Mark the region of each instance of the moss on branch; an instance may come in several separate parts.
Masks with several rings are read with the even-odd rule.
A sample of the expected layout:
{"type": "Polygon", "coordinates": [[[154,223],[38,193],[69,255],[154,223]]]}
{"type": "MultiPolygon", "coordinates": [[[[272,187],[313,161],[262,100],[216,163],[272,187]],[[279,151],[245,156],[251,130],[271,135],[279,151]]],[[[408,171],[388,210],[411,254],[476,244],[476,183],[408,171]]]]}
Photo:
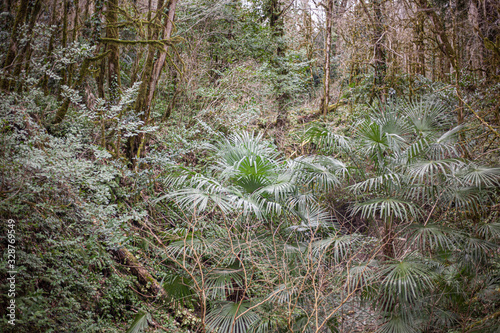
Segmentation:
{"type": "Polygon", "coordinates": [[[165,45],[172,46],[184,40],[180,37],[173,37],[171,38],[159,40],[125,40],[110,38],[100,38],[100,41],[104,43],[110,44],[129,45],[135,45],[139,44],[148,45],[153,45],[159,47],[164,47],[165,45]]]}

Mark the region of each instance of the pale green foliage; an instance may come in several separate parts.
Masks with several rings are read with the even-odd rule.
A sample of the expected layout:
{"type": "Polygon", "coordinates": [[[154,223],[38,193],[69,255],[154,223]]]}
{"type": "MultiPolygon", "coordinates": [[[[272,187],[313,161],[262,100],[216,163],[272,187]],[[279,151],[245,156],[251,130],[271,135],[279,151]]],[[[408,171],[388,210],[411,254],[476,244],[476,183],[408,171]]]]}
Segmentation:
{"type": "Polygon", "coordinates": [[[181,208],[199,213],[216,208],[225,214],[234,213],[247,217],[253,216],[262,220],[269,220],[282,215],[301,221],[301,226],[308,228],[327,227],[332,225],[332,217],[322,210],[313,196],[308,196],[307,187],[314,188],[318,187],[327,188],[340,184],[340,180],[347,172],[345,166],[339,161],[329,158],[308,159],[304,158],[289,162],[284,161],[272,146],[262,140],[262,136],[245,133],[239,133],[231,136],[212,148],[219,159],[214,170],[216,177],[181,169],[179,176],[166,178],[166,182],[177,189],[159,199],[173,199],[181,208]]]}
{"type": "MultiPolygon", "coordinates": [[[[353,132],[352,138],[315,127],[308,131],[309,140],[325,145],[333,151],[347,157],[358,172],[350,172],[356,182],[348,188],[356,195],[351,214],[383,224],[386,241],[397,243],[395,257],[383,264],[373,262],[359,263],[349,269],[349,290],[359,290],[360,299],[371,299],[377,306],[384,319],[379,332],[418,332],[439,322],[450,328],[457,324],[457,315],[466,308],[449,308],[453,300],[466,307],[463,289],[468,280],[467,274],[491,274],[486,266],[477,266],[491,261],[494,254],[498,249],[498,236],[496,223],[481,224],[475,231],[463,231],[448,220],[454,216],[482,215],[492,203],[491,199],[500,181],[499,167],[482,166],[461,157],[462,148],[458,143],[458,136],[463,129],[462,125],[453,128],[453,123],[446,117],[446,108],[436,100],[423,100],[408,103],[383,105],[351,128],[353,132]],[[367,164],[372,167],[368,170],[363,166],[367,164]],[[441,284],[443,279],[447,280],[447,285],[441,284]]],[[[480,283],[475,288],[486,288],[488,284],[480,283]]]]}
{"type": "MultiPolygon", "coordinates": [[[[349,160],[344,162],[330,156],[306,156],[287,161],[260,136],[246,133],[234,134],[207,148],[215,153],[217,160],[210,173],[201,174],[182,168],[169,169],[178,173],[165,179],[172,191],[158,200],[190,212],[187,231],[177,235],[167,248],[169,258],[197,278],[190,285],[199,302],[207,305],[206,328],[223,332],[267,332],[278,331],[290,325],[297,331],[314,331],[320,326],[335,330],[337,310],[360,307],[365,312],[367,303],[377,313],[380,332],[420,332],[435,324],[456,327],[460,313],[468,307],[464,296],[499,284],[475,280],[473,289],[464,292],[473,275],[490,274],[487,266],[498,247],[498,226],[494,223],[483,224],[473,233],[462,231],[449,222],[450,216],[483,210],[498,183],[498,169],[478,165],[459,156],[461,149],[455,141],[462,127],[453,127],[436,103],[424,102],[391,106],[370,114],[369,118],[354,125],[352,138],[316,128],[308,132],[311,140],[318,140],[349,160]],[[325,232],[323,227],[337,224],[321,205],[321,194],[339,190],[348,180],[352,185],[346,188],[356,196],[350,213],[377,222],[382,219],[385,234],[378,238],[349,234],[325,232]],[[204,214],[222,214],[217,227],[204,221],[204,214]],[[396,250],[389,258],[380,255],[387,239],[396,250]],[[210,258],[207,263],[199,259],[210,258]]],[[[482,306],[490,307],[495,297],[485,297],[482,306]]]]}
{"type": "MultiPolygon", "coordinates": [[[[1,180],[9,193],[0,202],[2,218],[13,218],[16,222],[18,270],[16,305],[21,314],[14,330],[23,331],[93,332],[104,330],[118,333],[117,323],[127,321],[132,314],[125,306],[137,302],[137,297],[130,288],[135,280],[131,276],[114,274],[116,264],[107,249],[129,242],[127,221],[144,214],[135,210],[117,206],[116,199],[123,195],[119,187],[122,166],[118,163],[110,163],[107,151],[93,143],[86,123],[80,119],[76,119],[62,128],[58,136],[50,135],[40,121],[42,110],[55,104],[54,100],[43,95],[40,90],[33,89],[23,97],[16,94],[2,95],[0,106],[1,180]]],[[[3,265],[0,269],[4,275],[7,267],[3,265]]]]}
{"type": "Polygon", "coordinates": [[[213,308],[207,318],[207,332],[213,332],[228,333],[232,332],[237,333],[243,333],[247,332],[250,326],[258,320],[258,316],[248,309],[249,304],[247,303],[220,302],[222,303],[216,303],[212,306],[213,308]]]}

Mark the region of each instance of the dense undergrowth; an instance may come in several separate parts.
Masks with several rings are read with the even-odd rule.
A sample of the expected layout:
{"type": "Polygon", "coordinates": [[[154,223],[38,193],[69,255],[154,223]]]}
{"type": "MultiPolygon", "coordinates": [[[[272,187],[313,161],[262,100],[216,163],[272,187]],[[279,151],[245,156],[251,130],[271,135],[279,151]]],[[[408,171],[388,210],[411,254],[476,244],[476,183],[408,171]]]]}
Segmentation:
{"type": "MultiPolygon", "coordinates": [[[[180,131],[168,126],[153,133],[151,149],[135,171],[96,144],[100,131],[80,112],[72,113],[70,120],[49,133],[43,125],[43,110],[57,102],[34,89],[24,96],[9,94],[2,99],[2,218],[16,220],[18,274],[16,281],[18,320],[14,331],[96,332],[150,329],[157,331],[196,331],[203,324],[208,331],[241,332],[344,330],[416,331],[415,324],[427,330],[473,330],[492,331],[496,330],[499,279],[498,166],[478,164],[472,145],[462,144],[459,135],[469,136],[476,130],[455,125],[447,100],[425,96],[412,102],[386,103],[365,111],[344,109],[346,119],[338,118],[296,126],[287,141],[290,159],[262,136],[241,130],[252,124],[242,122],[239,129],[201,118],[180,131]],[[118,249],[126,248],[163,288],[157,294],[118,255],[118,249]],[[350,126],[348,118],[358,120],[350,126]]],[[[4,259],[1,273],[6,277],[8,270],[4,259]]]]}
{"type": "MultiPolygon", "coordinates": [[[[0,252],[0,331],[5,332],[213,332],[221,333],[294,332],[497,332],[500,315],[500,190],[498,77],[490,73],[472,75],[468,68],[453,67],[430,51],[439,47],[429,44],[422,66],[432,68],[432,75],[399,68],[398,57],[387,61],[386,76],[382,83],[371,61],[356,58],[368,50],[357,20],[352,27],[338,21],[339,34],[331,44],[347,52],[333,51],[329,78],[323,77],[323,28],[307,30],[307,12],[289,11],[281,23],[272,2],[188,1],[180,4],[174,36],[166,35],[169,10],[140,11],[132,1],[113,18],[112,3],[97,1],[78,17],[78,3],[64,1],[63,13],[56,13],[58,0],[52,3],[53,15],[40,9],[42,1],[34,1],[24,15],[22,4],[0,16],[1,63],[0,80],[0,252]],[[11,269],[8,245],[15,231],[15,327],[7,321],[11,269]],[[148,103],[143,84],[162,55],[166,55],[148,103]],[[327,114],[319,114],[324,79],[332,82],[330,105],[327,114]],[[101,38],[112,35],[114,25],[123,29],[113,37],[124,39],[118,48],[101,38]],[[65,17],[64,32],[53,24],[58,17],[65,17]],[[302,31],[290,23],[300,17],[304,19],[302,31]],[[168,39],[148,44],[153,35],[168,39]]],[[[493,56],[484,68],[497,68],[493,56]]],[[[376,10],[377,0],[365,12],[376,10]]],[[[342,14],[362,16],[356,10],[342,14]]]]}

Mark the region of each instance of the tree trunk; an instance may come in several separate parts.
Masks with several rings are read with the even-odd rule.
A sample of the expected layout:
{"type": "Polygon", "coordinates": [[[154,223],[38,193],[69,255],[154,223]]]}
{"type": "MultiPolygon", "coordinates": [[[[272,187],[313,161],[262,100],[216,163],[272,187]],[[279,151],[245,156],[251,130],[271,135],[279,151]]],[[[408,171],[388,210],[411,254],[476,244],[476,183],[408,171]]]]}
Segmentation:
{"type": "MultiPolygon", "coordinates": [[[[63,16],[62,37],[62,47],[65,48],[67,47],[68,35],[68,20],[69,4],[69,0],[63,0],[63,16]]],[[[62,84],[64,85],[68,85],[71,83],[69,82],[68,81],[67,72],[65,68],[63,68],[62,71],[62,79],[63,77],[62,84]]]]}
{"type": "Polygon", "coordinates": [[[328,107],[330,103],[330,59],[332,38],[331,37],[332,28],[333,12],[333,0],[327,0],[326,13],[326,27],[325,50],[324,77],[324,88],[323,97],[321,103],[321,111],[325,117],[328,112],[328,107]]]}
{"type": "Polygon", "coordinates": [[[425,39],[424,26],[424,18],[422,14],[419,14],[417,18],[417,23],[415,27],[415,31],[416,43],[415,41],[418,61],[417,73],[424,76],[426,75],[425,56],[424,37],[425,39]]]}
{"type": "MultiPolygon", "coordinates": [[[[303,38],[304,38],[303,44],[304,44],[306,49],[307,55],[307,59],[310,63],[314,58],[313,32],[312,24],[311,9],[309,4],[309,0],[302,0],[303,20],[303,25],[302,30],[304,34],[303,38]]],[[[312,62],[309,68],[311,91],[312,93],[314,90],[314,82],[313,65],[312,62]]]]}
{"type": "Polygon", "coordinates": [[[385,80],[386,72],[386,56],[383,44],[385,38],[384,19],[382,13],[382,9],[381,0],[374,0],[375,26],[374,25],[375,32],[374,37],[375,59],[374,63],[375,69],[374,82],[377,89],[377,94],[383,101],[385,96],[384,89],[385,80]]]}
{"type": "MultiPolygon", "coordinates": [[[[47,61],[46,59],[47,63],[49,58],[50,60],[54,47],[55,34],[53,33],[50,37],[49,43],[46,55],[47,61]]],[[[55,25],[57,10],[57,4],[58,0],[53,0],[52,7],[52,11],[50,21],[50,26],[51,26],[55,25]]],[[[40,86],[41,86],[43,90],[45,95],[49,95],[48,80],[48,75],[44,73],[40,86]]]]}
{"type": "Polygon", "coordinates": [[[276,98],[278,106],[276,123],[276,127],[281,128],[285,128],[287,121],[287,112],[286,105],[290,95],[283,90],[283,86],[284,78],[288,73],[286,66],[283,66],[282,62],[285,55],[285,44],[283,40],[284,32],[284,28],[283,13],[281,9],[281,5],[280,0],[271,0],[269,10],[267,14],[269,18],[269,26],[277,43],[276,50],[276,55],[272,61],[272,64],[276,71],[278,78],[274,88],[276,94],[276,98]]]}
{"type": "MultiPolygon", "coordinates": [[[[107,45],[107,50],[110,51],[108,59],[108,75],[109,97],[112,102],[116,101],[120,94],[121,81],[120,72],[120,64],[119,62],[120,52],[118,44],[111,43],[107,45]]],[[[118,0],[108,0],[106,14],[106,38],[119,39],[119,35],[117,26],[118,20],[118,0]]]]}
{"type": "Polygon", "coordinates": [[[136,276],[141,284],[146,286],[151,292],[157,296],[165,295],[165,291],[161,285],[137,259],[136,257],[125,248],[121,247],[121,248],[112,251],[118,258],[122,264],[129,268],[132,273],[136,276]]]}
{"type": "MultiPolygon", "coordinates": [[[[142,113],[141,118],[146,126],[149,121],[151,105],[153,100],[157,84],[166,61],[168,50],[168,45],[164,44],[161,50],[154,61],[156,51],[156,47],[150,44],[145,67],[143,71],[142,81],[135,107],[136,114],[142,113]]],[[[169,39],[173,31],[176,5],[178,0],[170,0],[167,4],[169,14],[165,16],[163,26],[163,39],[169,39]]],[[[128,144],[128,156],[131,161],[133,166],[135,166],[135,159],[140,156],[142,147],[144,146],[145,136],[142,134],[138,136],[130,138],[128,144]]],[[[159,32],[157,31],[149,34],[153,37],[158,36],[159,32]]],[[[163,2],[160,0],[158,3],[158,8],[163,8],[163,2]]]]}
{"type": "MultiPolygon", "coordinates": [[[[29,20],[27,33],[28,40],[22,50],[18,54],[15,69],[13,75],[14,78],[19,78],[23,67],[26,69],[26,75],[29,68],[29,63],[31,59],[31,55],[32,51],[31,44],[33,37],[35,24],[41,9],[42,4],[42,0],[37,0],[34,5],[29,15],[29,20]]],[[[19,83],[18,90],[17,88],[18,93],[21,93],[23,89],[23,80],[20,80],[19,83]]]]}
{"type": "Polygon", "coordinates": [[[0,88],[4,90],[10,90],[11,80],[8,76],[14,64],[15,58],[18,51],[18,34],[20,25],[24,23],[26,19],[28,8],[29,0],[21,0],[18,7],[15,19],[13,25],[10,37],[9,47],[4,62],[3,67],[5,78],[1,81],[0,88]]]}
{"type": "Polygon", "coordinates": [[[384,19],[382,13],[382,7],[381,0],[373,0],[373,15],[369,12],[365,3],[364,0],[361,0],[360,3],[372,26],[373,31],[372,34],[372,42],[374,50],[374,56],[373,60],[374,74],[373,89],[370,98],[370,102],[376,95],[384,101],[384,87],[383,89],[386,73],[386,57],[383,44],[385,37],[384,19]]]}
{"type": "MultiPolygon", "coordinates": [[[[71,88],[73,89],[77,88],[82,85],[88,73],[88,69],[91,63],[92,62],[100,60],[108,55],[109,51],[107,51],[92,58],[88,58],[84,60],[80,68],[78,79],[74,83],[71,88]]],[[[56,115],[52,123],[55,125],[60,123],[65,117],[67,113],[68,108],[70,104],[70,99],[66,97],[59,109],[57,110],[56,115]]]]}

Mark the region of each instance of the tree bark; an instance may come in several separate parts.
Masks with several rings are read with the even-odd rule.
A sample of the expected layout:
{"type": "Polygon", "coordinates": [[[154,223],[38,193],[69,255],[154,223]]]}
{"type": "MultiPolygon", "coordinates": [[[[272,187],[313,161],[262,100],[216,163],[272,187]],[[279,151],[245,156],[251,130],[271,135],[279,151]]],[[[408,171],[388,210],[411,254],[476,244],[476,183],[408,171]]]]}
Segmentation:
{"type": "MultiPolygon", "coordinates": [[[[13,25],[10,37],[9,47],[4,61],[3,68],[5,77],[6,76],[10,73],[15,60],[16,55],[18,51],[18,34],[20,25],[25,22],[28,11],[29,0],[21,0],[18,7],[15,19],[13,25]]],[[[1,89],[6,90],[10,90],[11,78],[6,77],[1,81],[0,85],[1,89]]]]}
{"type": "MultiPolygon", "coordinates": [[[[100,60],[108,55],[109,51],[107,51],[102,54],[97,55],[96,57],[90,58],[85,59],[82,64],[80,68],[79,75],[77,80],[72,87],[73,89],[79,87],[83,83],[85,78],[88,73],[88,69],[91,63],[91,62],[100,60]]],[[[63,103],[57,111],[54,119],[52,124],[56,125],[60,123],[65,117],[67,113],[68,108],[70,104],[70,99],[66,97],[63,103]]]]}
{"type": "MultiPolygon", "coordinates": [[[[111,100],[113,102],[117,100],[120,94],[121,80],[119,56],[120,58],[120,52],[119,45],[112,43],[108,43],[106,49],[110,51],[108,59],[108,81],[110,102],[111,100]]],[[[108,0],[106,12],[106,38],[119,39],[119,35],[117,26],[118,20],[118,0],[108,0]]]]}
{"type": "Polygon", "coordinates": [[[286,105],[290,95],[283,90],[283,86],[284,78],[288,73],[286,66],[283,66],[282,62],[285,55],[285,44],[283,40],[284,32],[284,27],[283,14],[280,0],[271,0],[268,13],[267,14],[269,18],[269,26],[277,43],[276,50],[276,55],[271,61],[273,66],[276,70],[276,73],[278,77],[274,89],[276,94],[276,98],[278,106],[276,124],[275,122],[276,127],[283,129],[286,125],[287,121],[287,112],[286,105]]]}
{"type": "Polygon", "coordinates": [[[364,0],[360,0],[360,3],[372,26],[373,31],[372,34],[372,44],[374,49],[373,54],[374,79],[373,84],[373,89],[370,98],[370,102],[376,95],[383,101],[385,96],[384,91],[384,85],[386,73],[386,57],[384,47],[383,45],[385,37],[384,19],[382,12],[382,0],[373,0],[372,6],[373,10],[373,16],[368,10],[364,0]]]}
{"type": "Polygon", "coordinates": [[[157,296],[165,295],[165,292],[163,288],[160,284],[149,272],[137,259],[136,257],[125,248],[121,246],[121,248],[114,250],[113,252],[118,258],[122,264],[129,268],[132,273],[136,276],[141,284],[146,286],[149,290],[157,296]]]}
{"type": "MultiPolygon", "coordinates": [[[[165,43],[154,61],[157,48],[153,45],[149,45],[148,54],[143,72],[137,100],[135,106],[135,110],[137,114],[143,113],[141,117],[146,126],[149,121],[151,105],[153,100],[157,84],[166,61],[169,45],[165,43]]],[[[178,0],[171,0],[167,3],[168,13],[164,19],[162,35],[163,33],[163,39],[170,39],[174,27],[175,11],[178,0]]],[[[142,134],[135,137],[131,137],[128,142],[128,157],[134,167],[136,165],[135,159],[140,156],[141,150],[144,145],[145,136],[142,134]]],[[[150,40],[158,39],[159,31],[150,32],[150,40]]],[[[162,8],[164,3],[160,0],[158,3],[158,8],[162,8]]]]}
{"type": "Polygon", "coordinates": [[[321,112],[326,116],[328,112],[328,108],[330,103],[330,63],[331,63],[330,59],[332,38],[331,37],[332,28],[333,12],[333,0],[327,0],[326,11],[326,27],[325,50],[324,77],[324,88],[323,97],[321,103],[321,112]]]}
{"type": "MultiPolygon", "coordinates": [[[[18,54],[15,69],[13,75],[14,78],[19,78],[23,67],[26,69],[26,74],[28,73],[29,67],[29,63],[31,59],[31,55],[32,51],[31,44],[33,37],[33,32],[35,25],[37,19],[41,9],[42,4],[42,0],[37,0],[34,5],[29,15],[29,20],[27,34],[28,40],[25,45],[22,49],[18,54]]],[[[17,89],[18,93],[22,93],[23,87],[23,82],[24,81],[20,80],[17,89]]]]}
{"type": "Polygon", "coordinates": [[[384,90],[386,71],[386,56],[383,44],[385,37],[384,20],[382,12],[382,8],[381,0],[374,0],[375,26],[374,25],[375,32],[374,36],[375,70],[374,82],[376,87],[378,88],[377,94],[383,101],[385,95],[384,90]]]}
{"type": "MultiPolygon", "coordinates": [[[[51,57],[54,47],[55,34],[53,32],[50,37],[49,43],[46,55],[47,60],[46,61],[51,58],[51,57]]],[[[58,0],[53,0],[52,7],[52,11],[50,21],[50,26],[51,26],[55,25],[57,10],[57,4],[58,0]]],[[[41,82],[41,86],[43,90],[45,95],[48,95],[49,91],[48,84],[48,75],[46,74],[45,73],[41,82]]]]}

